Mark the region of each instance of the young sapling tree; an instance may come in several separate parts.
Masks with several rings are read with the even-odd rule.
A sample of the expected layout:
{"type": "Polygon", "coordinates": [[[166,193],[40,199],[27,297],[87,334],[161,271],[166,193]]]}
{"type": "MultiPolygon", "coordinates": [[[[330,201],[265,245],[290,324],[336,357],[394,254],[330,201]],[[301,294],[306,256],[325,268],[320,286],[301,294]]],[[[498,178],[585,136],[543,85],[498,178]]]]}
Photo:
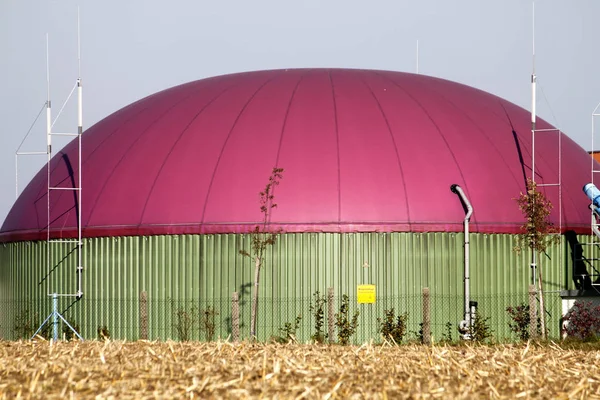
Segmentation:
{"type": "Polygon", "coordinates": [[[268,246],[271,246],[275,243],[278,232],[270,232],[268,229],[272,210],[278,205],[274,202],[274,189],[279,183],[283,176],[283,168],[274,167],[272,171],[267,184],[264,190],[260,192],[260,210],[262,214],[262,224],[255,227],[251,234],[251,253],[245,250],[240,250],[240,254],[248,257],[254,260],[255,271],[254,272],[254,285],[251,309],[251,315],[250,338],[256,338],[256,330],[260,273],[260,269],[263,264],[266,250],[268,246]]]}
{"type": "MultiPolygon", "coordinates": [[[[531,179],[527,179],[526,193],[521,192],[519,196],[516,200],[519,208],[522,212],[526,221],[521,227],[521,232],[517,237],[517,241],[514,249],[518,255],[524,248],[529,248],[533,254],[545,254],[548,247],[560,241],[560,237],[556,234],[560,232],[549,219],[550,214],[553,207],[549,199],[541,192],[537,188],[537,184],[531,179]]],[[[539,315],[542,335],[545,337],[546,333],[545,322],[544,301],[542,281],[542,270],[537,264],[538,284],[537,290],[539,295],[540,311],[539,315]]],[[[531,320],[536,321],[537,317],[535,310],[532,310],[531,320]]]]}

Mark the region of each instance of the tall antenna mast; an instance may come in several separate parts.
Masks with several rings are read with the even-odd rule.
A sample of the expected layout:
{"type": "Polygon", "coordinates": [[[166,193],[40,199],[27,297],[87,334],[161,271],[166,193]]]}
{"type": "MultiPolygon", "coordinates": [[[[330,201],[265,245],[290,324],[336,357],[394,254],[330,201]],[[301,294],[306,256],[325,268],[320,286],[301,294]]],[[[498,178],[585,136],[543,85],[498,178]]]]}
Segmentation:
{"type": "MultiPolygon", "coordinates": [[[[47,216],[48,226],[46,227],[47,235],[47,243],[50,241],[50,192],[49,187],[51,186],[50,179],[50,174],[51,170],[50,165],[52,151],[51,150],[52,124],[51,111],[50,88],[49,59],[49,36],[47,32],[46,37],[46,70],[47,90],[46,113],[46,126],[47,148],[46,150],[47,154],[47,206],[47,216]]],[[[50,246],[47,245],[47,268],[50,272],[50,246]]]]}
{"type": "Polygon", "coordinates": [[[79,6],[77,9],[77,36],[78,56],[78,76],[80,79],[81,75],[81,50],[80,29],[80,17],[79,6]]]}
{"type": "Polygon", "coordinates": [[[82,123],[82,96],[81,73],[80,31],[79,12],[79,7],[77,13],[77,41],[78,75],[76,83],[56,117],[58,119],[63,109],[68,102],[73,92],[77,87],[77,108],[78,126],[77,133],[66,133],[52,132],[53,124],[51,118],[51,110],[49,76],[49,65],[48,34],[46,38],[46,50],[48,99],[46,103],[47,113],[47,222],[46,230],[47,234],[47,263],[48,271],[43,280],[50,279],[50,275],[56,267],[51,267],[52,256],[51,249],[53,244],[63,244],[70,243],[75,244],[77,252],[77,293],[57,293],[61,286],[55,282],[52,286],[53,293],[47,293],[52,299],[52,311],[31,338],[36,336],[50,320],[53,327],[53,339],[58,341],[58,326],[59,318],[79,338],[83,340],[81,336],[58,311],[59,297],[75,297],[78,301],[83,296],[82,285],[82,220],[81,216],[82,210],[82,192],[81,188],[82,180],[82,160],[81,139],[83,130],[82,123]],[[54,187],[51,181],[51,168],[50,163],[52,158],[51,135],[68,136],[77,136],[78,154],[78,176],[77,187],[69,187],[61,186],[60,182],[54,187]],[[50,201],[51,192],[56,190],[68,190],[76,192],[76,201],[75,208],[77,215],[77,240],[59,238],[52,240],[50,233],[51,222],[50,201]]]}
{"type": "MultiPolygon", "coordinates": [[[[532,63],[531,86],[532,99],[531,114],[532,151],[532,157],[531,176],[532,182],[535,182],[535,142],[536,120],[536,85],[535,62],[535,0],[532,0],[532,63]]],[[[532,278],[532,284],[536,286],[536,262],[537,262],[535,250],[532,250],[531,260],[532,278]]]]}
{"type": "Polygon", "coordinates": [[[78,76],[77,81],[78,101],[77,105],[78,115],[78,130],[77,134],[78,146],[78,211],[77,215],[78,219],[77,223],[78,235],[77,245],[78,255],[77,273],[78,281],[76,296],[78,300],[83,296],[82,285],[82,273],[83,269],[82,262],[82,142],[81,144],[83,130],[82,105],[82,94],[81,71],[81,52],[80,27],[79,6],[77,12],[77,28],[78,50],[78,76]]]}
{"type": "Polygon", "coordinates": [[[419,41],[417,38],[416,47],[416,73],[419,74],[419,41]]]}
{"type": "MultiPolygon", "coordinates": [[[[536,127],[536,84],[535,61],[535,2],[536,1],[532,0],[532,68],[531,81],[532,101],[531,112],[532,134],[533,135],[535,131],[536,127]]],[[[532,142],[532,179],[535,183],[535,153],[534,142],[532,142]]]]}

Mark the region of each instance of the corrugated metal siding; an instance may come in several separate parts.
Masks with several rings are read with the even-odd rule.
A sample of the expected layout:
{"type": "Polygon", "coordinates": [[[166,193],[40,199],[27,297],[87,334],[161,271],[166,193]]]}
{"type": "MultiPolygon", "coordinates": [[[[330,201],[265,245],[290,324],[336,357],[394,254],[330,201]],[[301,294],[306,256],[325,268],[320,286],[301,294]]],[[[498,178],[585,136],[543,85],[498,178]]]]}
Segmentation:
{"type": "Polygon", "coordinates": [[[14,280],[13,275],[14,268],[12,268],[11,249],[14,246],[10,244],[2,244],[0,247],[0,338],[8,338],[12,337],[14,314],[16,307],[14,307],[13,300],[15,296],[13,289],[13,284],[14,280]]]}
{"type": "MultiPolygon", "coordinates": [[[[310,338],[313,324],[309,310],[311,296],[317,291],[325,295],[328,287],[335,287],[337,308],[342,294],[350,295],[352,308],[361,311],[357,341],[378,337],[376,320],[389,307],[409,314],[409,330],[417,332],[421,318],[421,289],[430,287],[432,299],[432,319],[435,337],[440,338],[447,322],[453,323],[453,333],[463,313],[463,234],[451,233],[305,233],[281,235],[274,246],[268,249],[261,275],[258,333],[263,340],[279,333],[279,328],[300,314],[304,317],[298,335],[303,340],[310,338]],[[356,305],[356,287],[360,284],[374,284],[377,288],[377,303],[373,305],[356,305]]],[[[177,338],[177,316],[213,307],[218,313],[216,320],[216,336],[227,337],[231,331],[230,299],[233,291],[240,292],[242,334],[247,336],[250,323],[250,306],[254,265],[251,259],[240,254],[239,249],[250,251],[251,239],[249,235],[228,234],[105,238],[85,239],[83,284],[84,298],[75,304],[72,299],[61,299],[61,307],[67,317],[78,324],[86,337],[95,337],[97,328],[106,325],[113,337],[135,339],[139,337],[139,300],[141,291],[147,291],[149,300],[149,333],[151,339],[177,338]]],[[[52,244],[52,270],[47,280],[46,242],[19,242],[0,246],[0,276],[1,300],[0,337],[13,337],[11,325],[16,313],[30,307],[41,318],[50,312],[47,294],[53,291],[74,293],[76,289],[76,255],[71,244],[52,244]],[[3,306],[12,301],[18,302],[18,308],[3,306]]],[[[471,234],[471,299],[478,301],[482,312],[497,322],[497,337],[509,337],[505,307],[526,301],[526,290],[530,279],[529,254],[516,255],[513,250],[514,238],[509,235],[471,234]]],[[[548,304],[555,304],[559,289],[573,288],[570,246],[564,241],[549,250],[539,261],[544,273],[544,285],[549,297],[548,304]]],[[[196,328],[191,338],[205,338],[196,328]]],[[[557,327],[552,327],[552,333],[558,334],[557,327]]]]}

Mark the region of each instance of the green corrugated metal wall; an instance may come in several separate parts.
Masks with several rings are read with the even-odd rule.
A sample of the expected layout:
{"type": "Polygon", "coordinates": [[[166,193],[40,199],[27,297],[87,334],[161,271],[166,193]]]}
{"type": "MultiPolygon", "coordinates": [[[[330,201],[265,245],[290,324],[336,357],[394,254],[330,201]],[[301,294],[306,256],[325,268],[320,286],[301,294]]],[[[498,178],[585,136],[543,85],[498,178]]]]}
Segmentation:
{"type": "MultiPolygon", "coordinates": [[[[280,235],[275,245],[269,249],[261,275],[258,334],[263,340],[279,333],[278,329],[301,313],[304,318],[297,335],[303,340],[310,338],[312,326],[309,309],[310,299],[315,291],[325,294],[329,286],[335,288],[337,307],[342,294],[349,294],[354,309],[361,311],[356,342],[378,337],[376,320],[387,307],[409,313],[409,329],[416,332],[421,318],[421,289],[430,287],[432,299],[432,320],[434,337],[440,338],[448,321],[455,325],[462,319],[463,289],[463,233],[357,233],[351,234],[305,233],[280,235]],[[356,287],[360,284],[374,284],[377,288],[377,303],[373,305],[356,305],[356,287]]],[[[216,336],[229,336],[231,323],[230,298],[233,291],[240,292],[242,335],[247,336],[249,328],[253,262],[239,253],[240,248],[250,251],[250,235],[224,234],[104,238],[84,239],[83,299],[75,304],[68,298],[61,299],[61,308],[69,319],[79,325],[84,336],[95,337],[97,328],[106,325],[113,337],[135,339],[139,337],[139,300],[141,291],[147,291],[149,300],[149,335],[151,339],[177,338],[177,316],[179,312],[195,313],[210,306],[218,312],[216,336]]],[[[15,318],[26,310],[40,322],[50,312],[47,294],[53,292],[72,293],[76,291],[76,255],[71,244],[51,243],[51,271],[46,267],[47,242],[19,242],[0,245],[0,337],[14,338],[15,318]]],[[[480,311],[496,320],[496,337],[509,338],[505,308],[526,301],[526,289],[530,279],[529,254],[518,255],[513,251],[514,237],[510,235],[471,234],[471,299],[479,301],[480,311]]],[[[570,249],[564,241],[552,247],[540,260],[544,273],[544,288],[547,292],[552,334],[557,336],[560,307],[559,289],[572,289],[570,249]]],[[[205,338],[195,326],[192,338],[205,338]]]]}

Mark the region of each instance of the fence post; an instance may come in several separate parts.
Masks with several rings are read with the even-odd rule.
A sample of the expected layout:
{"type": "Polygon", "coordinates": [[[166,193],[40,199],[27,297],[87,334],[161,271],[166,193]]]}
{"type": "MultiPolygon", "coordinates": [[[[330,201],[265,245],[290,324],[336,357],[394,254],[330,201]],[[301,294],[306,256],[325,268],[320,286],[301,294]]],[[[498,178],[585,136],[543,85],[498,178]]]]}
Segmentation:
{"type": "Polygon", "coordinates": [[[422,326],[423,334],[423,343],[427,345],[431,344],[431,337],[430,314],[430,297],[429,288],[425,287],[422,291],[423,297],[423,328],[422,326]]]}
{"type": "Polygon", "coordinates": [[[536,293],[536,289],[535,285],[529,285],[529,315],[530,319],[529,328],[529,335],[530,339],[536,339],[538,335],[537,328],[537,312],[536,293]]]}
{"type": "Polygon", "coordinates": [[[334,329],[335,325],[334,317],[335,319],[334,310],[334,287],[329,287],[328,290],[327,300],[328,308],[328,337],[330,343],[334,343],[335,333],[334,329]]]}
{"type": "Polygon", "coordinates": [[[142,340],[148,340],[148,296],[146,291],[142,291],[140,294],[139,307],[140,331],[139,338],[142,340]]]}
{"type": "Polygon", "coordinates": [[[233,292],[232,297],[232,338],[233,342],[239,342],[239,297],[238,292],[233,292]]]}

